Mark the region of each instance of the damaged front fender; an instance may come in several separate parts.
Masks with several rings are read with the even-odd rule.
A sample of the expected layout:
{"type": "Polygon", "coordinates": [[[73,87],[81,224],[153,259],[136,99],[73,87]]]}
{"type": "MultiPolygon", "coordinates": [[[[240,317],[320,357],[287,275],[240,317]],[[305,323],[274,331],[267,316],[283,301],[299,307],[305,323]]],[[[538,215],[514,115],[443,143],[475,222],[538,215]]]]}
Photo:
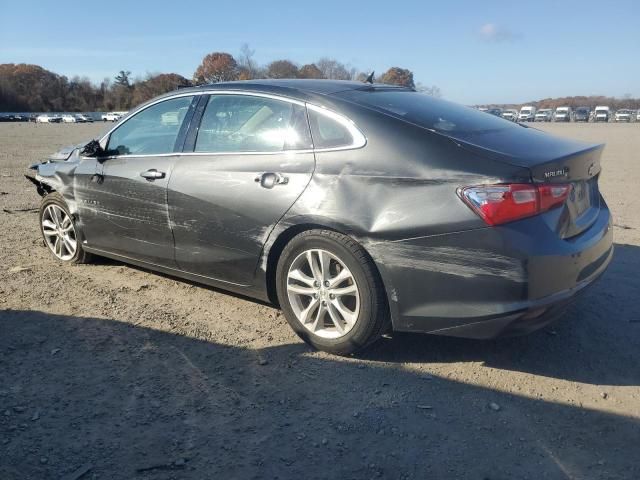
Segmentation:
{"type": "Polygon", "coordinates": [[[95,159],[83,157],[80,153],[81,146],[66,147],[52,155],[44,162],[31,165],[25,176],[36,188],[38,194],[43,197],[55,191],[63,197],[71,214],[75,215],[78,210],[76,198],[76,191],[89,183],[97,171],[97,163],[95,159]]]}

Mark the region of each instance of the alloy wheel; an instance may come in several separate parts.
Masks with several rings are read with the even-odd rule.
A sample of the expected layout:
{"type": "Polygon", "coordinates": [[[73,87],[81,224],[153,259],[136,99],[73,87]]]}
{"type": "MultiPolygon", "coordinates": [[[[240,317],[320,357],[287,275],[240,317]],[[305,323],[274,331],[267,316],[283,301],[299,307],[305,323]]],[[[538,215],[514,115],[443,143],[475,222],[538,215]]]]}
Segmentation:
{"type": "Polygon", "coordinates": [[[60,206],[53,204],[49,204],[44,210],[41,221],[44,238],[48,247],[58,259],[65,261],[71,260],[76,253],[77,247],[77,239],[75,229],[71,218],[60,206]]]}
{"type": "Polygon", "coordinates": [[[344,262],[332,253],[321,249],[309,249],[298,255],[290,265],[287,275],[287,293],[290,304],[298,320],[307,330],[320,337],[334,339],[346,335],[354,326],[358,318],[360,310],[360,298],[355,278],[344,262]]]}

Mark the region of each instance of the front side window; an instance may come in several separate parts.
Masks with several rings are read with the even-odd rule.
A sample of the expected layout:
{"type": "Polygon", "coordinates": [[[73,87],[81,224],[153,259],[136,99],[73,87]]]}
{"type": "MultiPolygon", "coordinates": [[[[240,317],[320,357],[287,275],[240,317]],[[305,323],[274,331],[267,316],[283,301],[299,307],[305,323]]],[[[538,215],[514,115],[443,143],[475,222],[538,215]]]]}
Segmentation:
{"type": "Polygon", "coordinates": [[[107,147],[108,152],[115,155],[142,155],[171,153],[175,151],[175,143],[181,127],[194,96],[186,96],[167,100],[151,106],[136,114],[111,133],[107,147]]]}
{"type": "Polygon", "coordinates": [[[200,124],[195,145],[195,151],[216,153],[235,152],[277,152],[289,150],[310,149],[312,145],[304,107],[290,102],[263,97],[247,95],[228,95],[211,95],[209,99],[200,124]]]}

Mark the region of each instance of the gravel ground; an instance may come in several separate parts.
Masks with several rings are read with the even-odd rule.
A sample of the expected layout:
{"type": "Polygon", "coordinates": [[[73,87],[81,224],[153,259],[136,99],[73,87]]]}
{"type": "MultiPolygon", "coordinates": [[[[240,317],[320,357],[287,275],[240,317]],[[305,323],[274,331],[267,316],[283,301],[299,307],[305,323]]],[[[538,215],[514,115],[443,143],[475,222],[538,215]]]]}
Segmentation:
{"type": "Polygon", "coordinates": [[[211,289],[110,261],[84,266],[59,266],[41,244],[35,211],[40,199],[22,175],[24,167],[62,146],[94,136],[105,125],[58,125],[0,124],[0,479],[199,479],[203,478],[406,479],[640,479],[638,452],[640,433],[640,201],[635,188],[640,180],[640,124],[544,124],[539,127],[558,135],[606,143],[601,187],[614,213],[617,250],[612,265],[597,286],[588,290],[557,324],[527,337],[484,342],[419,335],[399,335],[384,339],[358,358],[339,358],[310,350],[292,333],[281,314],[274,308],[211,289]]]}

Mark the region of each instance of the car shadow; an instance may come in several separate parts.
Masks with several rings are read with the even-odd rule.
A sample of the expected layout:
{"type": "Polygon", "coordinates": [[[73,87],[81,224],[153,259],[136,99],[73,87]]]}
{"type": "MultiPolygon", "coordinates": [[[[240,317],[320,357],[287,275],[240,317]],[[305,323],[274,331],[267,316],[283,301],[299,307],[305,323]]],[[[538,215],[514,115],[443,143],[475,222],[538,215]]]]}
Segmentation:
{"type": "Polygon", "coordinates": [[[613,260],[603,277],[579,296],[561,319],[542,330],[526,336],[488,341],[478,341],[429,335],[395,334],[392,341],[380,342],[363,354],[364,358],[375,361],[404,363],[409,362],[481,362],[491,368],[525,372],[543,376],[597,385],[621,385],[640,386],[640,368],[630,368],[640,363],[640,283],[637,279],[640,271],[640,247],[617,244],[613,260]],[[610,364],[620,365],[612,370],[610,364]]]}
{"type": "MultiPolygon", "coordinates": [[[[487,367],[533,374],[595,385],[619,385],[640,386],[640,369],[620,368],[613,370],[609,367],[612,357],[618,365],[637,365],[640,361],[640,283],[637,278],[640,267],[640,248],[634,245],[616,244],[614,258],[603,277],[581,294],[561,319],[542,330],[526,336],[480,341],[432,335],[394,333],[391,339],[384,339],[360,354],[359,358],[371,361],[402,363],[430,363],[481,362],[487,367]]],[[[262,305],[270,304],[238,294],[135,266],[127,266],[134,269],[172,279],[262,305]]],[[[101,259],[103,265],[126,265],[115,260],[101,259]]]]}
{"type": "MultiPolygon", "coordinates": [[[[56,315],[39,311],[0,311],[0,479],[83,477],[118,479],[147,478],[303,478],[307,479],[432,478],[522,479],[527,478],[639,478],[640,468],[635,453],[640,432],[639,418],[609,413],[606,402],[598,409],[558,403],[541,398],[469,384],[436,375],[425,377],[403,364],[335,357],[311,351],[301,343],[274,345],[260,350],[231,346],[108,319],[56,315]]],[[[394,350],[396,357],[407,346],[406,339],[378,348],[394,350]]],[[[459,354],[474,343],[458,342],[459,354]]],[[[418,358],[434,358],[427,348],[418,358]]],[[[437,347],[447,357],[449,348],[437,347]]]]}

